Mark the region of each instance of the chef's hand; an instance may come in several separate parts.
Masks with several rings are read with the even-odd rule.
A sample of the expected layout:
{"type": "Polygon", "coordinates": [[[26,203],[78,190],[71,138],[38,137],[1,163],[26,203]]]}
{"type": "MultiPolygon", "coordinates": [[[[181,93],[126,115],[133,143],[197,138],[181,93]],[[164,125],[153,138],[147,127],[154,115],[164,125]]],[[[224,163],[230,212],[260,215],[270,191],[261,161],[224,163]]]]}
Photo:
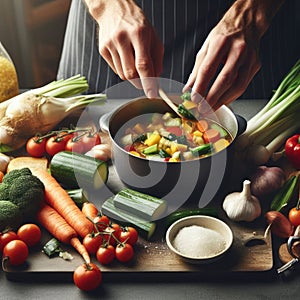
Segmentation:
{"type": "Polygon", "coordinates": [[[192,100],[199,103],[199,111],[204,102],[202,97],[204,97],[211,108],[215,110],[224,104],[228,104],[236,99],[243,93],[254,76],[260,68],[259,49],[260,41],[263,35],[268,28],[272,18],[284,0],[273,1],[271,0],[238,0],[233,4],[220,21],[210,33],[197,55],[194,67],[183,91],[192,90],[192,100]]]}
{"type": "Polygon", "coordinates": [[[121,1],[115,0],[86,0],[90,13],[97,22],[99,26],[99,52],[116,74],[123,80],[128,80],[136,87],[144,90],[147,97],[152,98],[157,97],[158,86],[155,77],[159,77],[162,71],[162,67],[164,48],[154,29],[147,19],[139,6],[132,0],[121,1]]]}

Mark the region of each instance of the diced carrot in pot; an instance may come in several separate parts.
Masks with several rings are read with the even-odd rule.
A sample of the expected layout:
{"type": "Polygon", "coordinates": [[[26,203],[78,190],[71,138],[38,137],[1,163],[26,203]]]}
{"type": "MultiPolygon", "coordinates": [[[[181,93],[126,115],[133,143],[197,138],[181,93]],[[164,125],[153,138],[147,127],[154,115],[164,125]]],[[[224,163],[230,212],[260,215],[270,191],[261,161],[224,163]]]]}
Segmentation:
{"type": "Polygon", "coordinates": [[[212,142],[212,143],[217,141],[220,137],[220,132],[218,130],[211,128],[204,132],[203,137],[204,141],[207,143],[212,142]]]}

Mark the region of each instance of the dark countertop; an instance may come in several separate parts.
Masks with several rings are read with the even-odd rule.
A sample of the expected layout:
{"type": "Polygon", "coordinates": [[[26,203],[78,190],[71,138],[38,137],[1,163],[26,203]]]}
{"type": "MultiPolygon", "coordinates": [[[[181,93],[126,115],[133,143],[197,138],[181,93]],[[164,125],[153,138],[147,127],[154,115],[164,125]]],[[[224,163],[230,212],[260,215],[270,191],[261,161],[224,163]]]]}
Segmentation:
{"type": "MultiPolygon", "coordinates": [[[[8,279],[3,271],[0,271],[1,290],[0,295],[0,300],[27,299],[110,299],[203,299],[207,300],[212,299],[294,299],[300,294],[299,275],[299,266],[294,270],[280,276],[276,274],[276,268],[280,266],[277,255],[278,247],[278,243],[275,239],[274,244],[274,267],[271,271],[255,273],[222,273],[206,275],[201,273],[198,278],[193,277],[189,274],[151,274],[140,274],[135,276],[131,275],[125,279],[112,276],[104,278],[102,286],[92,293],[83,293],[71,282],[66,282],[58,278],[49,280],[46,274],[42,274],[33,281],[25,281],[21,282],[8,279]]],[[[247,119],[254,114],[263,106],[265,102],[261,100],[240,100],[231,105],[234,111],[247,119]]],[[[103,111],[110,111],[110,105],[103,107],[103,111]]]]}

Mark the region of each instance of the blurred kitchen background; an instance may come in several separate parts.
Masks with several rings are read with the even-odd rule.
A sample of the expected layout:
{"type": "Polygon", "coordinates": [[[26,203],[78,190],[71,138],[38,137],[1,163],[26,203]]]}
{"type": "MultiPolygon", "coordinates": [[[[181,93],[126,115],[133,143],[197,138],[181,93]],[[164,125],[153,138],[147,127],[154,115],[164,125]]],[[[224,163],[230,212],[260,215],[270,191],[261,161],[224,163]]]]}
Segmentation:
{"type": "Polygon", "coordinates": [[[0,0],[0,41],[8,52],[14,63],[17,71],[20,88],[31,88],[41,86],[55,79],[62,47],[63,40],[66,23],[71,0],[0,0]]]}

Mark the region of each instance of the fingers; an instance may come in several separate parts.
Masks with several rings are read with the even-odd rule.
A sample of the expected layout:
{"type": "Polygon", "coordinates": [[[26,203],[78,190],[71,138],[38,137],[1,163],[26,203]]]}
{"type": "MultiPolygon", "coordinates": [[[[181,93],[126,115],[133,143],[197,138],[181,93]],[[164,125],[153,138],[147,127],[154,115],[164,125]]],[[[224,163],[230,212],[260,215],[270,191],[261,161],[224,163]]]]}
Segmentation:
{"type": "Polygon", "coordinates": [[[235,40],[234,43],[230,43],[224,38],[220,37],[214,40],[208,45],[204,45],[197,55],[195,65],[191,74],[186,84],[184,91],[188,89],[192,89],[192,100],[196,102],[201,102],[201,95],[203,95],[208,104],[215,110],[224,104],[229,104],[240,96],[246,89],[252,79],[259,69],[260,65],[256,48],[248,45],[243,41],[235,40]],[[209,84],[210,86],[208,91],[209,84]]]}
{"type": "Polygon", "coordinates": [[[162,70],[163,52],[163,46],[156,36],[153,28],[149,27],[143,27],[136,31],[136,33],[130,36],[126,31],[121,32],[115,37],[113,42],[108,42],[100,47],[99,48],[100,53],[115,73],[123,80],[129,80],[136,88],[144,90],[147,97],[154,98],[158,96],[158,83],[156,77],[159,76],[162,70]]]}

